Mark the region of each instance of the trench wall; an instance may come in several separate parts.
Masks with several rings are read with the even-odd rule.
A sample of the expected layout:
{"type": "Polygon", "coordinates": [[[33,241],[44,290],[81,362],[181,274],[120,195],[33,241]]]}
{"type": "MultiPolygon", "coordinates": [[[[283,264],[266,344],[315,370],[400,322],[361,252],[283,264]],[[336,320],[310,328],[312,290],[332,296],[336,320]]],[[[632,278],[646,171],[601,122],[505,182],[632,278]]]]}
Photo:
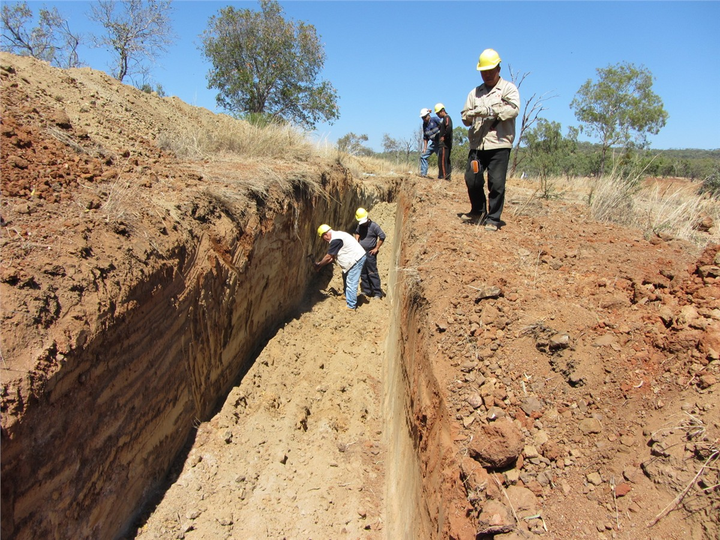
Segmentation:
{"type": "Polygon", "coordinates": [[[23,407],[23,414],[2,432],[2,538],[113,538],[122,535],[162,480],[185,444],[196,420],[205,419],[247,368],[269,333],[291,314],[299,304],[313,273],[306,256],[318,257],[325,247],[318,242],[315,231],[320,222],[332,223],[335,228],[350,227],[355,207],[393,198],[392,185],[364,185],[340,170],[322,173],[323,194],[298,191],[287,196],[284,213],[260,209],[251,217],[259,227],[223,218],[225,230],[205,231],[194,242],[177,246],[175,258],[159,265],[146,282],[135,284],[137,302],[90,339],[64,356],[63,365],[23,407]]]}
{"type": "Polygon", "coordinates": [[[413,391],[409,387],[408,368],[407,363],[416,361],[407,340],[408,329],[414,327],[417,317],[407,304],[406,269],[400,266],[404,258],[404,231],[409,204],[406,191],[401,190],[396,204],[397,210],[393,237],[403,240],[394,244],[388,287],[392,308],[391,323],[388,333],[383,377],[384,385],[383,397],[384,433],[388,456],[386,462],[386,539],[402,539],[431,538],[432,526],[422,492],[423,486],[420,458],[417,447],[411,435],[414,422],[408,411],[411,407],[413,391]]]}
{"type": "Polygon", "coordinates": [[[388,446],[387,474],[387,538],[418,539],[443,539],[467,537],[466,496],[460,477],[457,450],[453,440],[453,421],[435,373],[434,362],[444,360],[432,357],[429,351],[435,348],[430,341],[434,326],[428,322],[426,306],[429,301],[417,266],[422,264],[424,246],[415,240],[415,229],[423,226],[422,216],[417,216],[412,203],[419,195],[413,182],[404,183],[397,197],[395,238],[399,238],[391,269],[390,286],[393,296],[392,324],[388,335],[385,374],[384,409],[386,413],[386,434],[388,446]]]}

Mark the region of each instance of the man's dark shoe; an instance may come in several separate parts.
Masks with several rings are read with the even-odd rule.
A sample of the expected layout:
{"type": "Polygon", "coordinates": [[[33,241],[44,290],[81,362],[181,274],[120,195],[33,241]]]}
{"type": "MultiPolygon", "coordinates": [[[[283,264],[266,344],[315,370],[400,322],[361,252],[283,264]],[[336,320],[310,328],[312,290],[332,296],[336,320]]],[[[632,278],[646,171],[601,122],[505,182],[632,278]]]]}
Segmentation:
{"type": "Polygon", "coordinates": [[[461,214],[460,216],[463,221],[467,223],[481,223],[485,220],[485,215],[480,213],[468,212],[470,213],[461,214]]]}

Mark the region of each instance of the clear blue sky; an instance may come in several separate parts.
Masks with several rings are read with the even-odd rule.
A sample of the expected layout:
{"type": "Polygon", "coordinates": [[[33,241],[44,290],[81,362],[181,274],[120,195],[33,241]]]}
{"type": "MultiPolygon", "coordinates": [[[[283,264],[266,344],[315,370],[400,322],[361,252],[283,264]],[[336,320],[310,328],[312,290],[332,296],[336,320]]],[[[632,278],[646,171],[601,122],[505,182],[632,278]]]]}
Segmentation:
{"type": "MultiPolygon", "coordinates": [[[[661,98],[670,118],[660,134],[651,138],[652,148],[720,148],[720,2],[531,1],[480,2],[476,1],[285,1],[280,1],[286,17],[315,25],[327,57],[322,77],[331,82],[339,94],[340,118],[333,125],[321,124],[313,136],[332,143],[349,132],[369,135],[368,146],[379,151],[384,133],[396,139],[412,138],[420,124],[419,109],[442,102],[457,125],[461,125],[460,112],[469,91],[482,82],[476,66],[480,52],[487,47],[496,49],[502,58],[502,75],[509,79],[509,70],[529,74],[519,88],[523,102],[535,93],[558,96],[545,102],[544,118],[561,123],[564,135],[568,126],[579,125],[569,105],[580,86],[588,79],[596,79],[596,69],[626,61],[648,68],[656,78],[653,89],[661,98]]],[[[161,84],[167,95],[174,95],[188,103],[217,111],[214,90],[207,89],[206,75],[210,66],[197,47],[210,17],[227,5],[258,10],[258,2],[174,1],[174,29],[179,39],[152,69],[153,82],[161,84]]],[[[69,1],[28,2],[35,13],[41,5],[56,6],[76,33],[101,32],[87,18],[91,2],[69,1]]],[[[109,52],[82,47],[81,60],[94,69],[109,71],[109,52]]]]}

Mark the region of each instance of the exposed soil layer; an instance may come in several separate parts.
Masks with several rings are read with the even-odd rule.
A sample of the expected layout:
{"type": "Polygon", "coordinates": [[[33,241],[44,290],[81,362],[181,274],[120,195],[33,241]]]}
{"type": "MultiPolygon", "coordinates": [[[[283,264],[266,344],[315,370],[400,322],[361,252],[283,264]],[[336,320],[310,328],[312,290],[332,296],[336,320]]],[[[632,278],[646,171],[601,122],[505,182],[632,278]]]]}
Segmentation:
{"type": "Polygon", "coordinates": [[[210,112],[136,91],[92,70],[60,70],[2,53],[1,161],[0,330],[2,337],[2,538],[61,537],[73,526],[73,537],[108,537],[123,531],[140,538],[582,538],[718,538],[719,532],[718,456],[720,441],[720,249],[709,233],[707,248],[593,221],[581,200],[538,200],[530,184],[511,179],[502,228],[494,233],[457,217],[469,208],[461,175],[448,182],[416,178],[355,179],[335,163],[258,163],[245,161],[181,161],[160,149],[158,139],[214,120],[210,112]],[[355,314],[345,310],[338,270],[314,276],[306,257],[319,257],[325,247],[313,232],[320,222],[349,229],[355,207],[362,202],[390,236],[379,257],[388,298],[364,302],[355,314]],[[399,452],[395,436],[402,430],[411,454],[399,452]],[[249,182],[267,185],[259,199],[249,182]],[[392,415],[394,401],[401,403],[403,415],[392,415]],[[295,184],[279,182],[291,169],[295,184]],[[161,500],[151,496],[164,485],[161,500]]]}

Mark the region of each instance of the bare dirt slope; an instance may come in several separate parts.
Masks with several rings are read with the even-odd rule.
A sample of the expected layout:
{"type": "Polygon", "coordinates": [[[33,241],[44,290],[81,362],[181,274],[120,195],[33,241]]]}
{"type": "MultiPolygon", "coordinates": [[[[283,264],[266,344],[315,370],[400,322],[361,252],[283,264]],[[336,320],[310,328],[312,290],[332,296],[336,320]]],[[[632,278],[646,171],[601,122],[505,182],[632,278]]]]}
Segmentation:
{"type": "MultiPolygon", "coordinates": [[[[420,457],[427,497],[458,511],[435,518],[435,537],[472,538],[477,534],[508,538],[718,538],[718,483],[720,312],[719,247],[711,241],[704,250],[666,237],[643,238],[642,232],[594,222],[580,201],[537,201],[529,184],[511,181],[503,228],[495,234],[461,222],[456,215],[468,209],[460,174],[450,183],[408,177],[402,188],[402,228],[381,253],[383,279],[388,282],[391,247],[402,246],[396,277],[411,294],[427,364],[420,368],[439,390],[432,409],[423,399],[424,388],[410,387],[408,420],[420,457]],[[483,464],[482,440],[519,447],[508,466],[483,464]],[[495,439],[488,429],[511,418],[517,438],[495,439]],[[434,422],[450,422],[451,440],[433,439],[434,422]]],[[[159,134],[200,123],[210,114],[171,99],[145,95],[89,70],[56,71],[2,54],[1,190],[2,260],[0,264],[3,428],[18,420],[25,388],[41,393],[44,375],[63,366],[33,363],[51,334],[59,349],[83,345],[61,341],[83,328],[98,329],[109,312],[118,317],[130,305],[112,300],[123,297],[124,276],[98,291],[103,275],[123,269],[126,279],[142,279],[150,253],[165,253],[195,231],[171,226],[180,205],[202,214],[187,190],[202,190],[202,176],[221,173],[224,164],[182,162],[157,147],[159,134]]],[[[177,466],[161,502],[139,520],[133,534],[141,538],[385,538],[393,516],[386,514],[382,369],[394,297],[362,305],[356,314],[344,313],[337,273],[318,284],[303,310],[276,333],[215,416],[199,424],[194,442],[177,466]]],[[[370,214],[392,231],[392,206],[378,205],[370,214]]]]}

